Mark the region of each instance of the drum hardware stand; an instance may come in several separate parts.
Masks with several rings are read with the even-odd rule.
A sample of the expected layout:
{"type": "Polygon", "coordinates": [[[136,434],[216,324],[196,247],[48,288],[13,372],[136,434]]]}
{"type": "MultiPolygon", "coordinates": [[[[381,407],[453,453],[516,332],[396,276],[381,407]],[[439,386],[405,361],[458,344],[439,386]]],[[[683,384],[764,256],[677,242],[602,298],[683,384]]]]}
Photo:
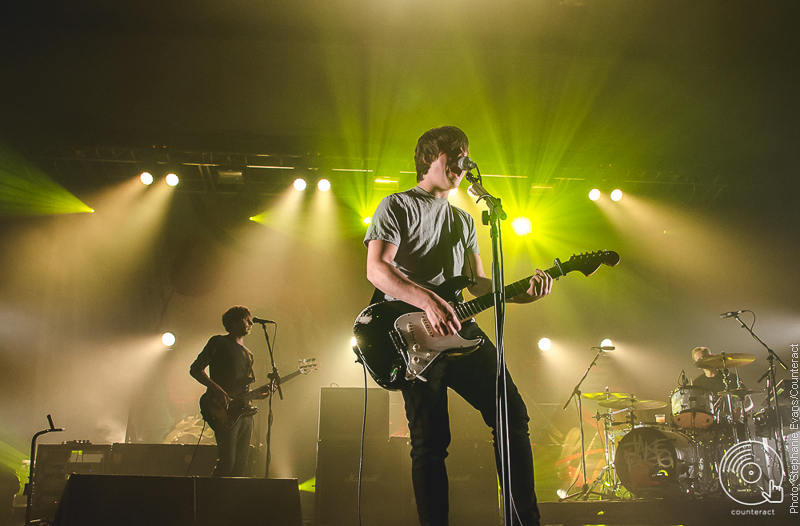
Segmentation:
{"type": "MultiPolygon", "coordinates": [[[[769,366],[767,370],[758,381],[760,383],[765,377],[767,380],[767,391],[772,400],[769,406],[769,410],[774,411],[776,427],[774,434],[776,443],[783,465],[784,479],[788,484],[789,478],[789,466],[787,454],[787,447],[783,433],[783,426],[782,417],[780,413],[776,389],[775,360],[782,366],[784,370],[789,370],[786,365],[776,353],[755,334],[751,327],[749,327],[739,318],[739,313],[735,313],[733,316],[739,323],[741,327],[749,332],[751,336],[767,350],[769,366]]],[[[755,323],[755,315],[753,312],[754,318],[755,323]]]]}
{"type": "Polygon", "coordinates": [[[614,415],[627,411],[629,423],[633,429],[634,414],[629,408],[616,411],[611,411],[601,414],[598,411],[595,417],[595,421],[603,420],[603,432],[604,436],[603,445],[605,461],[605,465],[588,489],[589,494],[599,494],[608,499],[615,499],[619,498],[616,494],[622,483],[617,476],[614,461],[616,446],[616,441],[613,435],[613,424],[612,419],[614,415]],[[591,492],[599,483],[604,491],[600,493],[591,492]]]}
{"type": "MultiPolygon", "coordinates": [[[[580,390],[580,386],[587,377],[589,373],[605,350],[613,350],[613,348],[593,347],[591,348],[598,351],[596,355],[571,393],[562,410],[566,410],[572,398],[576,398],[579,423],[581,450],[581,470],[584,480],[581,490],[577,492],[560,499],[560,501],[568,500],[573,498],[578,499],[588,500],[591,488],[586,479],[586,467],[585,440],[583,428],[582,407],[582,394],[580,390]]],[[[594,493],[601,496],[605,496],[604,494],[594,493]]]]}

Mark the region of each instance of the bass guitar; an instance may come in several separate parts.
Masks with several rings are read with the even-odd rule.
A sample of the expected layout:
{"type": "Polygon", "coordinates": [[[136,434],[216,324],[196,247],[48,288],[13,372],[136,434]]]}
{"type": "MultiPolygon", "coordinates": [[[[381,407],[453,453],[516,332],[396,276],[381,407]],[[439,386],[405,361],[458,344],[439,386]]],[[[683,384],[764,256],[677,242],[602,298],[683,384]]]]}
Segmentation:
{"type": "MultiPolygon", "coordinates": [[[[432,364],[445,355],[457,356],[474,351],[483,343],[482,339],[464,339],[459,334],[442,336],[434,333],[424,313],[421,309],[400,301],[395,300],[376,303],[363,310],[355,320],[353,350],[378,385],[389,390],[400,390],[415,381],[426,381],[424,374],[432,364]]],[[[445,281],[433,291],[451,303],[461,323],[494,305],[494,295],[490,293],[460,304],[455,301],[458,292],[470,284],[469,277],[459,276],[445,281]]],[[[616,266],[620,259],[616,252],[604,250],[590,253],[574,255],[565,263],[555,259],[554,266],[544,271],[555,279],[577,270],[588,277],[596,272],[601,265],[616,266]]],[[[504,287],[505,296],[510,298],[528,291],[531,276],[504,287]]]]}
{"type": "Polygon", "coordinates": [[[228,393],[232,396],[227,408],[221,403],[210,389],[200,397],[199,403],[202,417],[215,432],[227,430],[234,426],[242,416],[256,415],[258,408],[251,405],[250,401],[269,392],[270,388],[274,388],[302,374],[306,374],[319,367],[315,358],[299,360],[298,370],[280,378],[275,384],[271,382],[252,390],[246,386],[239,392],[228,393]]]}

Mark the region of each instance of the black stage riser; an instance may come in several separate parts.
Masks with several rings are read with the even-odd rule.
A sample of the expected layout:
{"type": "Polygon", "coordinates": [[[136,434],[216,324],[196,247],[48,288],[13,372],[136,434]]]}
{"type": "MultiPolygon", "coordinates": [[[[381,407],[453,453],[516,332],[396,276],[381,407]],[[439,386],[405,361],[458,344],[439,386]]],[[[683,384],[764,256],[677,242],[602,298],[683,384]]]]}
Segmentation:
{"type": "Polygon", "coordinates": [[[264,479],[106,475],[87,475],[77,474],[70,477],[59,506],[55,522],[57,526],[209,526],[267,525],[272,526],[302,526],[298,484],[296,479],[264,479]]]}

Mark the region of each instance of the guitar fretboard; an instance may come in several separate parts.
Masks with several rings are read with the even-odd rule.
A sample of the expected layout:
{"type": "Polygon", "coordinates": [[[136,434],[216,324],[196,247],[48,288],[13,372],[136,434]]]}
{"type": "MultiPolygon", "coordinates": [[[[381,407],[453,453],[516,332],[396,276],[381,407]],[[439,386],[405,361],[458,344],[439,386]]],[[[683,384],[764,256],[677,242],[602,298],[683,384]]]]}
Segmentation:
{"type": "MultiPolygon", "coordinates": [[[[465,321],[473,317],[484,310],[494,306],[494,293],[488,293],[467,302],[462,303],[455,306],[454,310],[460,321],[465,321]]],[[[532,276],[528,277],[508,285],[504,289],[506,298],[514,297],[527,291],[529,287],[530,280],[532,276]]],[[[561,268],[555,266],[544,271],[555,279],[566,274],[561,268]]]]}

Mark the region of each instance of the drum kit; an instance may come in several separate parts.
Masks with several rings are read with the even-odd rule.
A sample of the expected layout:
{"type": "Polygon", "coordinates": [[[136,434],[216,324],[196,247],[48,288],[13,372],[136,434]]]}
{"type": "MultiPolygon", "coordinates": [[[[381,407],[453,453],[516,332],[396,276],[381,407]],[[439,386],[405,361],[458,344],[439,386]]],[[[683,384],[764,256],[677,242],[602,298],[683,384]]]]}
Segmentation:
{"type": "Polygon", "coordinates": [[[737,444],[753,439],[750,423],[754,423],[758,434],[758,415],[748,397],[765,391],[744,388],[735,369],[755,361],[755,356],[748,354],[721,354],[699,359],[695,365],[700,369],[718,370],[724,382],[724,390],[715,392],[698,385],[689,385],[685,378],[670,394],[670,404],[657,400],[642,400],[631,394],[609,391],[581,394],[581,399],[595,401],[600,408],[596,413],[599,434],[602,439],[605,465],[593,483],[580,493],[587,500],[590,493],[606,498],[691,496],[697,499],[721,492],[719,467],[725,453],[737,444]],[[636,411],[656,410],[668,407],[669,414],[656,414],[654,422],[641,422],[636,416],[636,411]]]}

